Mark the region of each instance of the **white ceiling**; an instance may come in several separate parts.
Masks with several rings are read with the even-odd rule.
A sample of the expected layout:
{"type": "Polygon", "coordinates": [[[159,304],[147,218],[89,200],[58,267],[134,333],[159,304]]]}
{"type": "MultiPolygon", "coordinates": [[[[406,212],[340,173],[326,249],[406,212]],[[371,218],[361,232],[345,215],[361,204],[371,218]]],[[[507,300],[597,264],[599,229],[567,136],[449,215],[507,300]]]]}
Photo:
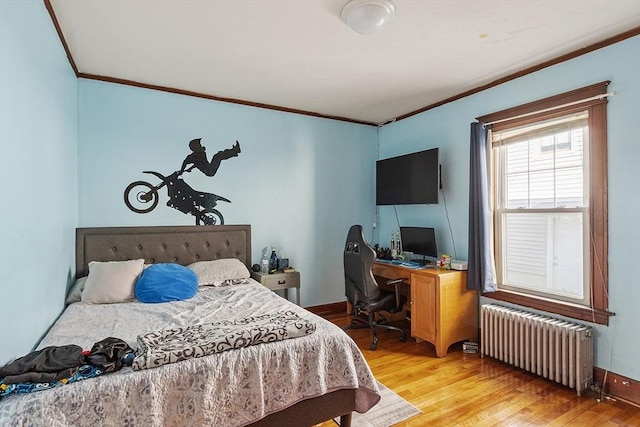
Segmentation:
{"type": "Polygon", "coordinates": [[[640,27],[640,0],[395,0],[397,14],[382,32],[366,36],[354,32],[340,20],[340,12],[346,0],[49,0],[80,77],[93,75],[109,79],[119,79],[213,96],[371,123],[382,123],[442,101],[531,67],[640,27]]]}

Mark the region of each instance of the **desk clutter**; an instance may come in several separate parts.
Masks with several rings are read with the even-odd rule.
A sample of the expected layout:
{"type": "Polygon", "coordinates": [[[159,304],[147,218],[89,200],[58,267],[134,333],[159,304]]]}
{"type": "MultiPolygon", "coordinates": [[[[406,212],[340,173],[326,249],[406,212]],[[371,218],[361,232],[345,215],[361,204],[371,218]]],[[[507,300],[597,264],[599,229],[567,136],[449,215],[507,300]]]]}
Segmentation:
{"type": "Polygon", "coordinates": [[[296,270],[289,265],[289,258],[285,258],[282,251],[278,257],[276,247],[266,247],[263,249],[261,263],[252,265],[252,270],[255,272],[259,272],[263,274],[286,273],[294,273],[296,270]]]}
{"type": "Polygon", "coordinates": [[[442,254],[440,258],[434,261],[411,259],[409,254],[403,252],[399,255],[393,256],[393,249],[381,247],[377,244],[373,246],[376,253],[376,261],[401,266],[406,268],[415,269],[438,268],[436,269],[451,270],[466,271],[468,267],[467,261],[458,260],[452,259],[448,254],[442,254]]]}

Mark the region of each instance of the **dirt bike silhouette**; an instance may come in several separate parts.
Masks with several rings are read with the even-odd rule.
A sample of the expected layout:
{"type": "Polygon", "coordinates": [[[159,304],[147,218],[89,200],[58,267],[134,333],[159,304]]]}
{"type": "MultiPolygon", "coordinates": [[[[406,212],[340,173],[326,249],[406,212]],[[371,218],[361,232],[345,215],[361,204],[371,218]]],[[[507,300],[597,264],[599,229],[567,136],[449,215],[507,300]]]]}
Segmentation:
{"type": "Polygon", "coordinates": [[[146,173],[154,175],[160,179],[161,183],[155,186],[145,181],[135,181],[127,186],[124,193],[124,200],[127,207],[134,212],[142,214],[150,212],[158,205],[159,199],[158,191],[166,185],[169,198],[167,205],[184,213],[193,215],[197,225],[224,225],[224,217],[215,207],[218,201],[231,202],[230,200],[215,194],[196,191],[181,178],[182,172],[177,171],[166,177],[156,171],[142,171],[146,173]]]}

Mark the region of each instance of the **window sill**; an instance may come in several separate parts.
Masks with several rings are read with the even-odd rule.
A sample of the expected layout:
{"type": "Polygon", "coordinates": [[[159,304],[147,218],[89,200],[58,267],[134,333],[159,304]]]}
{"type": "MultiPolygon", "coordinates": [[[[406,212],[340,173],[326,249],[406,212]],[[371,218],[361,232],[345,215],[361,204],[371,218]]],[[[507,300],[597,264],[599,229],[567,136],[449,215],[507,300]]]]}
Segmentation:
{"type": "Polygon", "coordinates": [[[497,291],[482,294],[484,297],[502,301],[567,317],[597,324],[608,325],[610,316],[615,314],[606,311],[573,304],[560,302],[534,296],[526,295],[511,291],[497,291]]]}

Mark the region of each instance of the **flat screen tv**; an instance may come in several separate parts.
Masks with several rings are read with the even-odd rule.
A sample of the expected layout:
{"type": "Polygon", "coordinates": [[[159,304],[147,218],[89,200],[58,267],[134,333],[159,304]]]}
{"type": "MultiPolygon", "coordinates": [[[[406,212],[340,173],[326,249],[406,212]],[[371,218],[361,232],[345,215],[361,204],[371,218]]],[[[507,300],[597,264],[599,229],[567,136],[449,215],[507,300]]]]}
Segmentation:
{"type": "Polygon", "coordinates": [[[376,164],[376,205],[438,204],[439,171],[438,148],[432,149],[386,159],[378,160],[376,164]]]}
{"type": "Polygon", "coordinates": [[[434,228],[422,227],[400,227],[400,235],[402,248],[403,252],[410,252],[416,255],[422,256],[423,261],[427,259],[427,258],[436,259],[438,255],[434,228]]]}

